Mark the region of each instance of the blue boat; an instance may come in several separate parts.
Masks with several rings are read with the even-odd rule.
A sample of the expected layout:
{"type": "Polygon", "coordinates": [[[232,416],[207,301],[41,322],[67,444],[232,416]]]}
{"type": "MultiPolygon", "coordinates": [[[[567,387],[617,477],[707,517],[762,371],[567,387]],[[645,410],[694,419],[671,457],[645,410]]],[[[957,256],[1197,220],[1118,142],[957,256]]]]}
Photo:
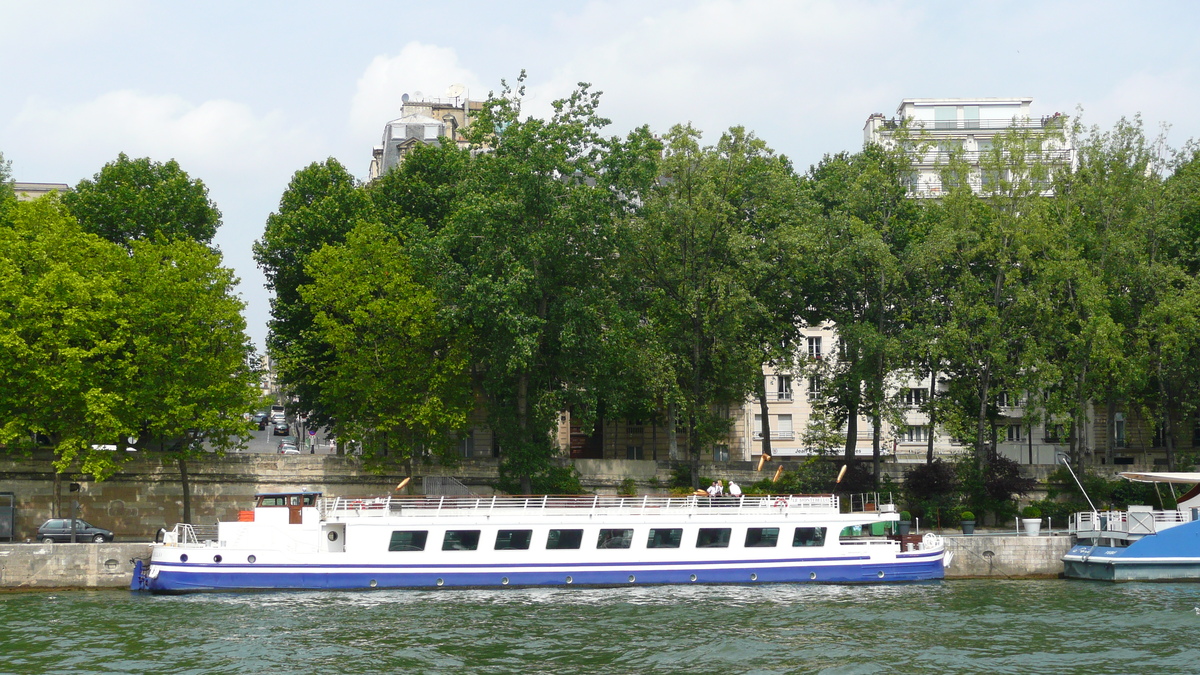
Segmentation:
{"type": "Polygon", "coordinates": [[[1069,578],[1114,581],[1179,581],[1200,580],[1200,473],[1182,472],[1157,473],[1125,472],[1120,475],[1132,481],[1172,484],[1189,484],[1196,486],[1179,498],[1175,510],[1156,510],[1149,506],[1131,506],[1125,511],[1094,511],[1077,513],[1071,518],[1070,530],[1078,540],[1063,557],[1064,575],[1069,578]]]}
{"type": "Polygon", "coordinates": [[[894,504],[879,504],[877,497],[860,498],[844,512],[837,495],[796,495],[723,497],[431,497],[327,498],[318,492],[258,494],[254,510],[207,531],[195,525],[179,524],[153,547],[149,563],[136,566],[132,588],[161,594],[264,589],[342,589],[537,586],[609,586],[643,584],[882,583],[940,580],[950,559],[940,535],[891,535],[899,518],[894,504]]]}

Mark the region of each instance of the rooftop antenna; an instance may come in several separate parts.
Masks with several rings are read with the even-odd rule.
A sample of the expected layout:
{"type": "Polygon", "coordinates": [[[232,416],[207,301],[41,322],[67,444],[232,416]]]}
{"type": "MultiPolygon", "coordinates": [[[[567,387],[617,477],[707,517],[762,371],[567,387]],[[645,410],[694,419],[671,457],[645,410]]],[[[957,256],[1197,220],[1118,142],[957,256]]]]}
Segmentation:
{"type": "Polygon", "coordinates": [[[421,100],[423,97],[423,92],[422,92],[418,90],[414,92],[414,98],[421,100]]]}
{"type": "Polygon", "coordinates": [[[455,99],[455,103],[457,104],[457,99],[462,95],[465,90],[465,85],[460,83],[457,83],[450,85],[446,92],[446,97],[449,99],[455,99]]]}

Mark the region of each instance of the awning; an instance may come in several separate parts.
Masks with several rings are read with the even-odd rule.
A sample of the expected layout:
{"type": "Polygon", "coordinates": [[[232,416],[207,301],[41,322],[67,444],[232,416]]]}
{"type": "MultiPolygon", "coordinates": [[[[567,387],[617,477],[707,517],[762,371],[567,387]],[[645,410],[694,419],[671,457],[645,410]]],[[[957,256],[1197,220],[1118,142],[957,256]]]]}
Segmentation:
{"type": "Polygon", "coordinates": [[[1123,472],[1118,475],[1135,482],[1175,483],[1190,484],[1200,484],[1200,472],[1123,472]]]}

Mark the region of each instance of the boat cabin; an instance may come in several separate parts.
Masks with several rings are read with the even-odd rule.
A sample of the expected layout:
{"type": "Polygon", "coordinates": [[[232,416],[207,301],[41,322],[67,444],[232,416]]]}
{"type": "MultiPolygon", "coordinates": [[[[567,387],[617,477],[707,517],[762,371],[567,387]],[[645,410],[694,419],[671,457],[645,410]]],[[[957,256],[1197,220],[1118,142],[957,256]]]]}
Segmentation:
{"type": "Polygon", "coordinates": [[[305,520],[306,511],[311,513],[310,518],[314,519],[318,518],[317,505],[322,493],[316,492],[301,491],[284,493],[263,493],[255,495],[254,521],[259,523],[282,524],[302,524],[305,520]]]}

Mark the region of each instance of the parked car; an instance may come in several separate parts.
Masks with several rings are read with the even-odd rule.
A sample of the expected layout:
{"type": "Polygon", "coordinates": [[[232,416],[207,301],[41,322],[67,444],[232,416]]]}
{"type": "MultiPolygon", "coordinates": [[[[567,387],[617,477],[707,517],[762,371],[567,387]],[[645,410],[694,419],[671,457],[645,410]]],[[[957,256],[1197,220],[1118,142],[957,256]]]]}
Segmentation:
{"type": "Polygon", "coordinates": [[[290,425],[286,422],[275,422],[273,429],[273,434],[277,436],[285,436],[290,434],[290,425]]]}
{"type": "Polygon", "coordinates": [[[279,454],[286,455],[297,455],[301,454],[299,450],[296,446],[292,445],[281,445],[279,452],[279,454]]]}
{"type": "MultiPolygon", "coordinates": [[[[67,543],[71,541],[71,519],[50,519],[37,529],[37,538],[44,543],[67,543]]],[[[80,519],[75,519],[75,534],[77,542],[91,542],[100,543],[113,541],[114,535],[112,531],[94,526],[80,519]]]]}

